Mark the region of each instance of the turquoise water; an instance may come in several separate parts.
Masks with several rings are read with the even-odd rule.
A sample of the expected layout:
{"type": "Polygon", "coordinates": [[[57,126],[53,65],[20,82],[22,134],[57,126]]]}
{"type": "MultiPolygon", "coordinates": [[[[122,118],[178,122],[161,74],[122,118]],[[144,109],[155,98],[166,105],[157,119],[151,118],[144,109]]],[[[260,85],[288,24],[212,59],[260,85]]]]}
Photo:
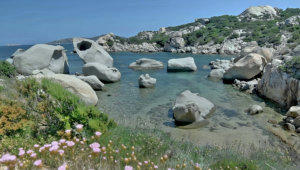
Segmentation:
{"type": "MultiPolygon", "coordinates": [[[[201,145],[212,144],[226,145],[238,141],[247,144],[251,144],[260,145],[260,143],[272,143],[272,145],[278,141],[274,136],[269,133],[266,126],[268,118],[276,119],[281,115],[275,111],[273,107],[266,106],[263,100],[253,95],[246,94],[238,91],[230,85],[223,84],[222,82],[209,80],[207,76],[211,70],[203,69],[203,65],[208,65],[210,61],[222,58],[229,59],[231,57],[224,57],[217,55],[204,55],[161,53],[136,53],[123,52],[119,53],[110,53],[114,59],[114,65],[119,69],[122,74],[121,81],[113,84],[106,84],[104,90],[97,93],[99,100],[98,107],[103,111],[107,113],[119,123],[127,126],[131,126],[136,128],[159,129],[171,134],[175,138],[182,140],[187,140],[201,145]],[[216,106],[216,110],[209,119],[210,123],[206,126],[198,129],[186,130],[176,128],[170,109],[171,109],[177,95],[186,89],[197,93],[213,102],[216,106]],[[167,61],[172,58],[188,57],[193,56],[199,71],[192,73],[167,73],[166,68],[167,61]],[[129,64],[142,57],[160,60],[165,64],[165,68],[160,70],[144,71],[135,71],[128,68],[129,64]],[[140,89],[138,86],[138,77],[144,73],[148,73],[153,77],[157,79],[156,87],[152,89],[140,89]],[[249,116],[243,111],[253,104],[258,104],[265,106],[264,113],[256,116],[249,116]]],[[[81,67],[83,63],[76,54],[72,53],[73,49],[72,44],[64,45],[67,51],[71,73],[81,72],[81,67]]],[[[0,47],[0,53],[1,59],[7,58],[18,48],[29,48],[29,46],[23,46],[19,47],[0,47]]]]}

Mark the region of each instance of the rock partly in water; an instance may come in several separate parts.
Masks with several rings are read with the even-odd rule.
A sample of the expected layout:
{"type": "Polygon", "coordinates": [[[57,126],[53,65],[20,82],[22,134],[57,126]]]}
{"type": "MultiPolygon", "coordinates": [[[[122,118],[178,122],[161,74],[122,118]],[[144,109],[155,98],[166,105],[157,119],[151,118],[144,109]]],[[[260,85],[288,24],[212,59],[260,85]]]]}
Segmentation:
{"type": "Polygon", "coordinates": [[[47,78],[59,83],[60,84],[69,91],[74,94],[80,97],[80,99],[84,102],[89,105],[96,105],[98,101],[98,98],[95,92],[91,87],[90,85],[83,81],[75,77],[75,76],[63,74],[51,74],[53,75],[49,75],[38,77],[41,78],[47,78]]]}
{"type": "Polygon", "coordinates": [[[69,73],[69,69],[67,55],[66,57],[65,49],[61,46],[57,46],[42,44],[38,44],[33,46],[24,52],[20,52],[16,54],[13,58],[13,63],[16,68],[16,69],[20,74],[25,75],[31,75],[34,70],[41,70],[46,68],[58,74],[61,73],[65,73],[63,74],[69,73]]]}
{"type": "Polygon", "coordinates": [[[208,76],[209,78],[218,79],[222,79],[223,78],[223,74],[226,72],[222,69],[214,69],[212,70],[211,70],[210,74],[208,76]]]}
{"type": "Polygon", "coordinates": [[[159,61],[152,59],[144,58],[140,58],[142,59],[139,59],[129,65],[129,69],[130,68],[138,70],[157,69],[163,69],[164,67],[163,63],[159,61]]]}
{"type": "Polygon", "coordinates": [[[84,62],[85,63],[98,63],[104,65],[108,67],[112,67],[113,65],[113,59],[100,45],[93,41],[88,39],[80,38],[75,38],[74,37],[73,42],[74,49],[79,56],[84,62]]]}
{"type": "Polygon", "coordinates": [[[265,68],[261,79],[258,83],[258,85],[257,89],[259,94],[277,103],[281,106],[284,107],[289,108],[289,107],[297,104],[300,98],[299,84],[298,80],[291,77],[287,74],[279,70],[278,67],[274,66],[270,63],[268,64],[267,64],[265,68]]]}
{"type": "Polygon", "coordinates": [[[257,105],[252,105],[251,107],[246,110],[246,112],[250,114],[251,115],[253,115],[258,114],[263,112],[263,108],[261,106],[257,105]]]}
{"type": "Polygon", "coordinates": [[[150,88],[155,87],[156,81],[156,79],[149,76],[149,74],[143,74],[139,77],[138,81],[140,89],[141,88],[150,88]]]}
{"type": "Polygon", "coordinates": [[[97,63],[88,63],[84,65],[82,69],[84,75],[86,76],[95,75],[99,80],[104,82],[111,83],[119,81],[121,78],[121,74],[118,69],[112,67],[108,67],[104,65],[97,63]]]}
{"type": "Polygon", "coordinates": [[[190,123],[196,122],[203,121],[203,119],[207,118],[207,116],[213,112],[215,107],[214,104],[205,98],[204,98],[198,95],[200,94],[193,93],[188,90],[187,90],[183,92],[176,98],[175,106],[174,104],[173,111],[175,120],[179,122],[190,123]]]}
{"type": "Polygon", "coordinates": [[[83,81],[87,83],[95,90],[102,90],[104,88],[104,84],[94,75],[90,75],[92,76],[78,76],[76,77],[83,81]]]}
{"type": "Polygon", "coordinates": [[[196,71],[197,69],[197,67],[195,63],[193,58],[191,57],[185,57],[187,58],[171,59],[168,61],[168,69],[167,67],[168,72],[185,72],[196,71]]]}
{"type": "Polygon", "coordinates": [[[235,63],[234,62],[233,66],[224,73],[223,79],[226,80],[232,81],[236,79],[243,80],[249,80],[260,74],[263,70],[264,66],[265,66],[266,62],[263,56],[262,56],[258,54],[252,53],[242,58],[235,63]]]}
{"type": "Polygon", "coordinates": [[[233,86],[237,88],[241,91],[244,91],[251,94],[256,92],[259,79],[258,80],[256,79],[249,81],[242,81],[235,79],[233,83],[233,86]]]}

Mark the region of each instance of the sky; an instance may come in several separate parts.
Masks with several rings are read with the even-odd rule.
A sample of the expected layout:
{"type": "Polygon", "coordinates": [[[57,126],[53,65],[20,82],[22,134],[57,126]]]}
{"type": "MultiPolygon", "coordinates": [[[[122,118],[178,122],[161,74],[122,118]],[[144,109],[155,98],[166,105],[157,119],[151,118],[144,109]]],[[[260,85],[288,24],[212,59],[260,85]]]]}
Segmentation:
{"type": "Polygon", "coordinates": [[[300,0],[0,0],[0,45],[15,44],[28,44],[45,43],[63,38],[78,37],[92,37],[112,32],[117,35],[127,37],[132,36],[141,31],[152,30],[157,30],[161,27],[174,26],[191,22],[198,18],[225,15],[238,15],[247,8],[251,6],[268,5],[284,9],[289,8],[300,8],[300,0]]]}

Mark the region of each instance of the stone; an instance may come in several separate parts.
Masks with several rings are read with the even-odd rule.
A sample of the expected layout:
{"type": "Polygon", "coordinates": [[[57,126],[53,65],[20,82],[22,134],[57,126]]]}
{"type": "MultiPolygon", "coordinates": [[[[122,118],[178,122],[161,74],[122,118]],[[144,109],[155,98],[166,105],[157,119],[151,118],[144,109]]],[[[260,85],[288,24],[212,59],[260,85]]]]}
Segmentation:
{"type": "Polygon", "coordinates": [[[92,76],[78,76],[76,77],[83,81],[89,84],[93,89],[97,91],[98,90],[102,90],[104,88],[104,84],[94,75],[90,75],[92,76]]]}
{"type": "Polygon", "coordinates": [[[167,71],[170,72],[175,72],[196,71],[197,69],[197,67],[195,63],[193,58],[191,57],[185,57],[187,58],[171,59],[169,60],[168,63],[167,71]]]}
{"type": "Polygon", "coordinates": [[[223,78],[223,74],[226,72],[222,69],[213,69],[212,71],[211,69],[210,75],[209,73],[208,77],[216,79],[222,79],[223,78]]]}
{"type": "Polygon", "coordinates": [[[221,60],[217,59],[216,61],[213,61],[209,63],[209,64],[212,70],[213,69],[222,69],[226,71],[227,70],[233,66],[233,62],[229,60],[221,60]]]}
{"type": "Polygon", "coordinates": [[[175,48],[181,48],[185,46],[185,42],[183,38],[181,37],[173,37],[175,38],[171,38],[170,41],[170,45],[175,48]]]}
{"type": "Polygon", "coordinates": [[[214,104],[205,98],[201,97],[199,94],[190,92],[191,91],[187,90],[183,92],[176,98],[176,99],[174,107],[172,108],[174,115],[175,120],[179,122],[191,123],[201,121],[206,118],[208,117],[208,115],[214,112],[215,106],[214,104]]]}
{"type": "Polygon", "coordinates": [[[113,67],[108,67],[104,65],[97,63],[88,63],[84,65],[82,69],[84,75],[86,76],[95,75],[99,80],[104,82],[111,83],[119,81],[121,78],[121,74],[118,69],[117,69],[113,67]]]}
{"type": "Polygon", "coordinates": [[[141,88],[150,88],[155,87],[156,81],[156,79],[149,76],[149,74],[143,74],[139,77],[138,81],[140,89],[141,88]]]}
{"type": "Polygon", "coordinates": [[[293,50],[293,56],[300,56],[300,45],[297,45],[293,50]]]}
{"type": "Polygon", "coordinates": [[[102,46],[101,46],[97,43],[91,40],[82,38],[73,38],[73,43],[74,49],[79,56],[84,62],[85,64],[88,63],[98,63],[104,65],[108,67],[112,67],[113,65],[113,58],[104,50],[102,46]]]}
{"type": "Polygon", "coordinates": [[[300,133],[300,127],[296,129],[296,133],[300,133]]]}
{"type": "Polygon", "coordinates": [[[69,91],[74,94],[80,97],[80,99],[84,102],[89,105],[96,105],[98,101],[98,98],[95,92],[91,87],[90,85],[83,81],[75,77],[75,76],[63,74],[54,74],[52,75],[48,75],[41,77],[43,78],[47,78],[59,83],[60,84],[69,91]]]}
{"type": "Polygon", "coordinates": [[[284,107],[288,108],[297,104],[299,99],[300,99],[299,84],[298,80],[291,77],[287,74],[281,71],[270,63],[265,66],[261,79],[258,83],[257,90],[260,96],[262,96],[271,100],[277,103],[282,107],[284,107]]]}
{"type": "Polygon", "coordinates": [[[250,114],[251,115],[253,115],[258,114],[263,112],[263,108],[261,106],[257,105],[252,105],[251,107],[246,110],[246,112],[250,114]]]}
{"type": "Polygon", "coordinates": [[[244,11],[244,12],[239,15],[240,18],[245,18],[245,19],[253,21],[259,19],[274,19],[278,14],[275,8],[274,8],[270,6],[252,6],[244,11]]]}
{"type": "Polygon", "coordinates": [[[17,72],[24,75],[31,75],[34,70],[41,70],[46,68],[52,71],[57,74],[63,73],[64,74],[68,74],[69,72],[68,60],[66,55],[65,50],[62,46],[56,46],[44,44],[38,44],[33,46],[24,52],[19,53],[14,56],[13,59],[13,63],[16,68],[17,72]]]}
{"type": "Polygon", "coordinates": [[[297,16],[293,16],[285,20],[284,24],[290,26],[292,26],[299,25],[300,21],[300,15],[295,15],[297,16]]]}
{"type": "Polygon", "coordinates": [[[289,123],[286,123],[283,125],[284,129],[294,132],[296,130],[295,126],[289,123]]]}
{"type": "Polygon", "coordinates": [[[11,56],[10,58],[15,58],[13,57],[24,52],[26,51],[23,49],[17,49],[11,56]]]}
{"type": "Polygon", "coordinates": [[[144,58],[140,58],[142,59],[139,59],[129,65],[129,69],[130,68],[138,70],[157,69],[163,69],[164,67],[163,63],[159,61],[152,59],[144,58]]]}
{"type": "Polygon", "coordinates": [[[11,58],[7,58],[5,61],[11,64],[13,64],[13,59],[11,58]]]}
{"type": "Polygon", "coordinates": [[[262,72],[266,62],[263,56],[254,53],[250,53],[250,54],[242,58],[235,63],[234,63],[232,67],[227,70],[224,74],[223,79],[226,80],[231,80],[231,81],[235,79],[244,80],[248,80],[253,78],[262,72]]]}
{"type": "Polygon", "coordinates": [[[256,92],[257,86],[258,84],[258,80],[256,79],[249,81],[242,81],[235,79],[233,83],[233,86],[237,88],[241,91],[243,91],[247,92],[251,94],[255,92],[256,92]]]}
{"type": "Polygon", "coordinates": [[[295,118],[299,116],[300,116],[300,106],[292,106],[292,108],[291,106],[289,110],[286,115],[286,116],[290,117],[295,118]]]}
{"type": "Polygon", "coordinates": [[[293,124],[296,128],[299,128],[300,126],[300,116],[299,116],[295,118],[293,124]]]}

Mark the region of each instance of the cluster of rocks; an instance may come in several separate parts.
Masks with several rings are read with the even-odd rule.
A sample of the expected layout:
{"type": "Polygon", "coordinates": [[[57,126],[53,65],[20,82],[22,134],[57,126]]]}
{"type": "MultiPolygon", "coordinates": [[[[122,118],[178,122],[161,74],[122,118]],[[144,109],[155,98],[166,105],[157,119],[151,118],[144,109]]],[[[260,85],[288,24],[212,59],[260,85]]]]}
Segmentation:
{"type": "Polygon", "coordinates": [[[300,133],[300,107],[298,106],[292,106],[289,110],[286,115],[283,119],[283,125],[284,129],[288,130],[288,131],[300,133]]]}

